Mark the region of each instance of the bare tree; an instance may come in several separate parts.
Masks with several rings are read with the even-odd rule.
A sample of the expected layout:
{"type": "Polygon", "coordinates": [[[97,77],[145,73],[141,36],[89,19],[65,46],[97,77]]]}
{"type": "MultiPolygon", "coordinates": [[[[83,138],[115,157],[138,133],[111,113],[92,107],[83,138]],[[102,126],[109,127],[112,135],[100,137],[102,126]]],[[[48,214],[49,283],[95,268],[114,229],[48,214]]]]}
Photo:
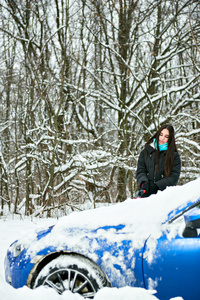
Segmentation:
{"type": "Polygon", "coordinates": [[[2,211],[7,203],[14,203],[13,211],[29,214],[46,212],[49,217],[58,207],[65,213],[66,204],[71,210],[88,200],[93,207],[99,201],[123,201],[134,194],[137,187],[134,177],[138,155],[146,140],[162,123],[171,122],[175,127],[178,147],[182,158],[182,172],[180,184],[195,178],[199,175],[200,154],[199,134],[200,130],[199,101],[199,50],[200,24],[198,19],[200,7],[198,1],[190,0],[145,0],[94,1],[90,0],[59,0],[17,1],[5,0],[0,5],[1,23],[0,28],[1,40],[0,51],[2,55],[0,88],[1,106],[1,120],[0,128],[2,135],[0,158],[0,172],[1,180],[0,199],[2,211]]]}

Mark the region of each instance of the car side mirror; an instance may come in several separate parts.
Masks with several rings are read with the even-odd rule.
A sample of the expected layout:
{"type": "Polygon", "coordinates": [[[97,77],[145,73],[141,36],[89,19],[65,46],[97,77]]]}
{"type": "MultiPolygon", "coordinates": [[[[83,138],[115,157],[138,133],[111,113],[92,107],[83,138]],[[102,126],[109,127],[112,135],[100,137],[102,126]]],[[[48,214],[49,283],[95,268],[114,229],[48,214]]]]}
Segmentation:
{"type": "Polygon", "coordinates": [[[185,225],[186,223],[183,233],[183,237],[197,237],[198,233],[197,234],[197,229],[200,228],[200,209],[196,207],[190,210],[186,213],[184,215],[185,225]]]}

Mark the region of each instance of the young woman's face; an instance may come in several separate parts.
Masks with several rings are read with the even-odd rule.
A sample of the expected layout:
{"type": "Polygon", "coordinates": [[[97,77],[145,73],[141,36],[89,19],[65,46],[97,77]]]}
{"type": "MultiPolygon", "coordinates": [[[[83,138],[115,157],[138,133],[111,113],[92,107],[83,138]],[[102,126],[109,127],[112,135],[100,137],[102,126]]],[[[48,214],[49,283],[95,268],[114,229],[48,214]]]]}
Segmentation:
{"type": "Polygon", "coordinates": [[[161,145],[167,143],[169,138],[169,133],[168,129],[163,129],[160,134],[159,137],[159,144],[161,145]]]}

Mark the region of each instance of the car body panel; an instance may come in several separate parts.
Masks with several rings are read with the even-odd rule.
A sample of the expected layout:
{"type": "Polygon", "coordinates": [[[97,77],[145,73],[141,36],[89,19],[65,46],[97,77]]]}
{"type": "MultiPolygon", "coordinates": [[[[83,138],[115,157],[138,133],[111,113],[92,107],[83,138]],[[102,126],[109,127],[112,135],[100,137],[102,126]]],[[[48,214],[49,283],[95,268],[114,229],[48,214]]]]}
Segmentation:
{"type": "Polygon", "coordinates": [[[4,262],[5,270],[5,275],[6,281],[16,288],[21,287],[25,285],[29,274],[34,264],[30,264],[31,258],[29,257],[27,258],[26,254],[22,253],[20,256],[15,258],[10,250],[7,250],[7,255],[4,262]]]}
{"type": "MultiPolygon", "coordinates": [[[[99,265],[107,275],[113,287],[121,287],[125,285],[144,287],[143,281],[142,264],[142,258],[143,248],[134,250],[131,245],[133,241],[126,239],[125,225],[118,226],[108,226],[99,228],[91,232],[85,231],[81,231],[81,237],[78,238],[81,229],[76,228],[64,229],[64,233],[66,241],[72,236],[76,235],[78,240],[74,240],[74,244],[69,247],[63,242],[63,246],[55,247],[51,246],[45,247],[41,250],[37,252],[31,252],[29,248],[25,249],[22,254],[18,258],[13,257],[11,250],[9,250],[5,259],[5,270],[6,280],[9,281],[8,278],[12,278],[12,287],[19,288],[26,284],[28,276],[34,266],[31,262],[34,261],[34,257],[41,256],[45,256],[57,252],[71,252],[80,254],[86,256],[99,265]],[[94,248],[92,244],[96,244],[99,246],[94,248]],[[84,243],[88,247],[81,247],[84,243]],[[108,236],[111,240],[110,242],[106,236],[108,236]],[[120,239],[120,243],[116,242],[120,239]],[[20,271],[25,270],[23,273],[20,271]]],[[[51,233],[53,227],[49,228],[51,229],[38,233],[38,238],[34,241],[35,245],[41,242],[42,244],[45,236],[51,233]]]]}
{"type": "MultiPolygon", "coordinates": [[[[145,258],[143,263],[145,283],[145,288],[153,288],[158,291],[156,295],[158,299],[167,300],[173,297],[177,297],[182,296],[184,300],[199,299],[200,295],[199,274],[200,276],[200,237],[192,238],[185,238],[178,235],[174,238],[168,239],[166,234],[164,234],[158,239],[152,262],[148,262],[148,258],[145,258]]],[[[147,242],[144,253],[144,257],[147,257],[146,254],[148,246],[152,241],[153,237],[150,237],[147,242]]]]}

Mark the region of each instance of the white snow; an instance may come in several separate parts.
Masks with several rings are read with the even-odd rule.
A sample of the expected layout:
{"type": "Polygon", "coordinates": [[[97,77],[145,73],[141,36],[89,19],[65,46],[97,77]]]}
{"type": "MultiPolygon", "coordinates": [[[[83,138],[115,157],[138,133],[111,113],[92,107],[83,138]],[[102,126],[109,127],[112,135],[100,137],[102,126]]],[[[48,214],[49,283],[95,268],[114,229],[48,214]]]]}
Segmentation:
{"type": "MultiPolygon", "coordinates": [[[[169,212],[174,210],[176,207],[184,205],[190,201],[194,201],[200,198],[200,178],[183,186],[171,187],[162,192],[143,199],[129,199],[122,203],[116,204],[108,207],[104,207],[93,210],[89,210],[77,213],[73,213],[66,217],[64,217],[57,221],[53,219],[25,218],[20,220],[19,216],[8,217],[0,219],[0,236],[1,240],[0,247],[0,291],[1,299],[8,300],[28,299],[33,300],[58,300],[66,299],[69,300],[79,300],[83,299],[79,295],[73,294],[67,291],[62,295],[58,295],[54,290],[41,287],[34,290],[24,287],[16,290],[6,283],[4,277],[4,259],[7,249],[11,243],[19,237],[26,238],[26,242],[30,242],[32,239],[30,231],[35,232],[55,223],[56,225],[50,234],[43,239],[43,247],[45,243],[50,244],[56,243],[59,249],[62,243],[64,231],[63,228],[75,227],[76,228],[83,228],[89,232],[94,228],[112,225],[125,224],[126,232],[132,240],[136,239],[136,244],[133,244],[133,249],[139,247],[137,243],[140,236],[140,241],[146,239],[150,232],[156,237],[160,237],[162,222],[167,219],[169,212]]],[[[152,300],[157,298],[153,295],[154,291],[148,291],[144,289],[125,286],[120,288],[102,288],[96,295],[94,300],[133,300],[152,300]]],[[[107,233],[109,238],[113,238],[112,231],[116,229],[110,229],[107,233]]],[[[35,243],[35,251],[39,250],[41,246],[40,242],[35,243]]],[[[105,237],[105,230],[100,229],[98,233],[99,235],[103,234],[105,237]]],[[[116,238],[119,244],[122,238],[119,233],[116,238]]],[[[92,251],[99,246],[94,243],[92,251]]],[[[69,241],[72,245],[78,241],[69,241]]],[[[153,246],[149,251],[153,254],[153,246]]],[[[183,299],[179,297],[172,300],[174,300],[183,299]]],[[[87,249],[87,245],[81,245],[87,249]]],[[[81,233],[77,238],[81,238],[81,233]]],[[[110,256],[107,252],[104,254],[110,256]]],[[[120,230],[123,234],[123,229],[120,230]]]]}

